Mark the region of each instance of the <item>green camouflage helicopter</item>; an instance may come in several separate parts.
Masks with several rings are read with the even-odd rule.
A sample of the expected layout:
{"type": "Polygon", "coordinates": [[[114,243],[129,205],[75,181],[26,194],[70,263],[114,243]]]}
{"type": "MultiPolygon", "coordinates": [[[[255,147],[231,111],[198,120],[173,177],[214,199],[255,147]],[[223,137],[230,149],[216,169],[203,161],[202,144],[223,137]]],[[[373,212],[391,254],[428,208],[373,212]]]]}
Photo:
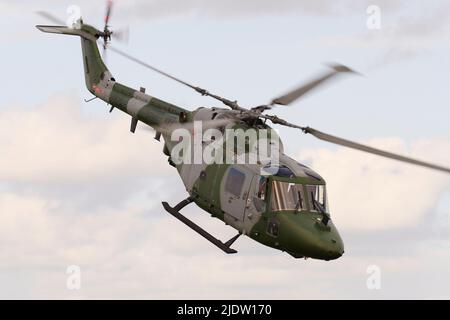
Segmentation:
{"type": "MultiPolygon", "coordinates": [[[[231,246],[240,235],[246,235],[267,246],[284,251],[296,258],[308,258],[331,260],[341,257],[344,252],[344,244],[330,217],[325,181],[319,174],[284,154],[281,142],[276,153],[278,161],[261,161],[234,163],[225,161],[205,162],[174,161],[186,159],[183,151],[178,159],[174,159],[174,152],[181,140],[190,140],[188,136],[174,141],[173,132],[185,128],[192,137],[196,135],[195,123],[203,124],[200,134],[210,128],[222,133],[227,129],[243,132],[254,130],[257,139],[244,139],[244,147],[225,148],[216,154],[221,160],[229,155],[246,155],[261,140],[263,131],[269,131],[265,138],[271,145],[278,137],[265,122],[269,121],[274,124],[296,128],[321,140],[400,161],[450,173],[450,169],[387,152],[330,135],[311,128],[295,125],[274,115],[266,115],[266,111],[277,105],[288,105],[323,83],[343,73],[353,73],[351,69],[341,65],[333,65],[329,72],[294,90],[273,100],[270,104],[247,109],[232,101],[178,79],[110,45],[110,39],[116,35],[108,27],[113,2],[109,1],[103,31],[84,23],[80,18],[74,26],[69,27],[51,14],[40,12],[42,16],[58,24],[57,26],[39,25],[35,27],[44,32],[77,36],[81,38],[81,44],[86,86],[93,95],[111,105],[110,113],[115,108],[131,115],[131,132],[134,132],[139,121],[153,128],[156,140],[164,139],[163,153],[168,156],[169,164],[176,168],[190,196],[173,207],[163,201],[164,209],[226,253],[237,253],[231,246]],[[224,103],[228,108],[202,108],[190,111],[166,102],[145,93],[145,89],[135,90],[117,82],[103,62],[97,44],[98,39],[103,39],[103,46],[147,68],[157,72],[193,89],[202,95],[211,97],[224,103]],[[226,242],[221,241],[181,214],[180,210],[192,202],[237,230],[238,234],[226,242]]],[[[203,141],[200,145],[202,151],[209,145],[203,141]]],[[[218,142],[210,135],[210,142],[218,142]]],[[[225,138],[225,146],[230,141],[225,138]]]]}

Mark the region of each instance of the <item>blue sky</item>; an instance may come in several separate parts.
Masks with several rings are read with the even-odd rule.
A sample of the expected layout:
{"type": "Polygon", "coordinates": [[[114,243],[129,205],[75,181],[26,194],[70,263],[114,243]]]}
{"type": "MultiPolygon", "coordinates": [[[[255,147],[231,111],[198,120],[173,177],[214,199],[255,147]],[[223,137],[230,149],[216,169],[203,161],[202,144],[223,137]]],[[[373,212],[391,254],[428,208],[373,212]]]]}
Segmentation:
{"type": "MultiPolygon", "coordinates": [[[[51,298],[358,298],[449,298],[449,236],[450,182],[447,176],[328,145],[288,128],[279,128],[287,152],[320,172],[328,182],[333,216],[346,244],[346,254],[336,262],[302,261],[259,245],[246,238],[235,244],[241,252],[235,257],[225,257],[164,214],[159,202],[180,200],[184,191],[181,182],[166,163],[159,146],[146,132],[128,133],[128,117],[118,112],[108,116],[105,104],[97,101],[86,104],[82,100],[90,96],[84,85],[79,39],[39,33],[33,25],[48,23],[33,13],[42,9],[64,18],[68,4],[80,4],[85,22],[101,27],[104,1],[0,1],[0,36],[3,40],[0,109],[2,125],[0,144],[6,154],[0,162],[0,205],[4,227],[0,232],[3,239],[0,257],[0,297],[51,298]],[[81,265],[84,279],[82,289],[76,292],[65,289],[65,268],[71,264],[81,265]],[[382,268],[382,290],[368,290],[366,268],[372,264],[382,268]]],[[[128,52],[183,79],[251,107],[264,103],[326,69],[326,62],[340,62],[361,72],[364,76],[349,76],[312,93],[289,107],[280,107],[272,111],[295,123],[448,166],[450,162],[450,116],[448,82],[450,42],[449,6],[447,1],[434,1],[432,5],[419,1],[183,1],[117,1],[111,27],[130,26],[131,36],[129,46],[120,46],[128,52]],[[366,8],[372,4],[381,6],[381,30],[368,30],[366,8]]],[[[109,52],[107,64],[117,80],[134,87],[144,86],[153,95],[188,109],[218,104],[109,52]]],[[[187,211],[193,218],[225,238],[234,232],[195,207],[187,211]]]]}

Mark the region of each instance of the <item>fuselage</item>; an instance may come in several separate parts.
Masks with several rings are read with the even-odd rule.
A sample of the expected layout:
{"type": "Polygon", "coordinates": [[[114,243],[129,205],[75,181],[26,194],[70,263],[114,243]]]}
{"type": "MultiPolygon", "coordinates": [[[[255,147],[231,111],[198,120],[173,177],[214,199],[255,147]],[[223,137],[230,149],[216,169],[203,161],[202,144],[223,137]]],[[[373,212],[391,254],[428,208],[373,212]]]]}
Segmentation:
{"type": "MultiPolygon", "coordinates": [[[[295,257],[307,257],[330,260],[340,257],[344,251],[342,240],[329,215],[325,181],[319,174],[284,154],[282,143],[280,144],[278,161],[274,172],[267,172],[268,162],[251,162],[247,156],[244,163],[214,163],[188,164],[184,163],[175,165],[187,190],[198,206],[236,229],[240,232],[265,245],[287,252],[295,257]]],[[[201,108],[189,114],[192,121],[207,121],[220,118],[221,109],[201,108]]],[[[221,130],[228,128],[245,133],[255,128],[244,123],[231,123],[221,130]]],[[[227,149],[238,157],[240,152],[245,153],[252,147],[247,145],[247,150],[227,149]]],[[[256,130],[271,129],[262,123],[256,130]]],[[[204,150],[209,142],[203,142],[204,150]]],[[[258,139],[252,143],[258,143],[258,139]]]]}

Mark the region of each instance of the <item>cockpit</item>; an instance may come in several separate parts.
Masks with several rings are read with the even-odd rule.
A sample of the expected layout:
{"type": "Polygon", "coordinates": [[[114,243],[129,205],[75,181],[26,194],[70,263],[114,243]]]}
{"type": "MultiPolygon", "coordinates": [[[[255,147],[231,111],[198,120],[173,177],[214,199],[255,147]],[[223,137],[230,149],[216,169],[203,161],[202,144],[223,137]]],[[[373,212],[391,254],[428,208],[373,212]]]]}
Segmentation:
{"type": "Polygon", "coordinates": [[[255,210],[267,218],[254,235],[256,239],[261,239],[258,232],[263,232],[267,236],[264,241],[270,246],[280,248],[296,257],[322,257],[326,260],[333,259],[342,255],[343,251],[342,240],[330,218],[328,200],[325,180],[316,172],[309,168],[282,154],[277,165],[267,165],[262,168],[259,176],[255,175],[253,179],[253,186],[251,190],[253,206],[250,206],[250,219],[255,210]]]}
{"type": "Polygon", "coordinates": [[[287,181],[283,181],[273,180],[271,184],[271,198],[270,200],[271,210],[276,211],[308,211],[323,213],[328,213],[328,209],[325,185],[317,185],[296,183],[287,181]]]}
{"type": "Polygon", "coordinates": [[[289,167],[283,164],[276,168],[276,173],[267,177],[261,176],[259,183],[259,198],[266,200],[270,210],[275,212],[286,211],[302,212],[303,211],[314,212],[322,214],[328,214],[329,210],[325,182],[319,175],[310,169],[296,162],[294,163],[298,166],[297,170],[290,169],[295,166],[291,162],[289,167]],[[271,194],[267,200],[265,194],[267,192],[271,194]]]}

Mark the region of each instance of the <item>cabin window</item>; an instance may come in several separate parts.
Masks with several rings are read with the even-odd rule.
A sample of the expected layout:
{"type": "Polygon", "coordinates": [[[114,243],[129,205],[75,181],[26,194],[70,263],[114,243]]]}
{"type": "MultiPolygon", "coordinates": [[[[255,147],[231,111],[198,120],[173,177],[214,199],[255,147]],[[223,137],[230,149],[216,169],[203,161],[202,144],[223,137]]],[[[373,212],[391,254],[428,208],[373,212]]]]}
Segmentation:
{"type": "Polygon", "coordinates": [[[309,200],[310,210],[316,212],[328,212],[328,209],[326,195],[326,190],[324,185],[307,185],[306,187],[308,195],[309,200]]]}
{"type": "Polygon", "coordinates": [[[271,209],[275,211],[299,211],[306,210],[304,193],[303,189],[303,185],[299,184],[279,181],[273,181],[272,184],[271,209]]]}
{"type": "Polygon", "coordinates": [[[240,196],[245,178],[245,174],[236,169],[232,168],[230,168],[226,182],[225,186],[225,190],[230,193],[238,197],[240,196]]]}

